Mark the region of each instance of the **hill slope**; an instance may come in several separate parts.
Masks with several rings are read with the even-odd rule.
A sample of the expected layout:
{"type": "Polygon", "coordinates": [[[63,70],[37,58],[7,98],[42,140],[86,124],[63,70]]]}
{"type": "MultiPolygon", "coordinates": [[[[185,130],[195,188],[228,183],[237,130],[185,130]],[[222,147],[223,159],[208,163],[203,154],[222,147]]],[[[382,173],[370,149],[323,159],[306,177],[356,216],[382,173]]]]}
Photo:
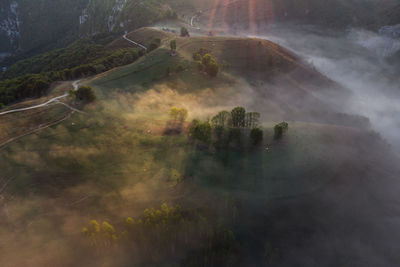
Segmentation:
{"type": "Polygon", "coordinates": [[[233,84],[231,89],[245,92],[249,95],[244,99],[252,99],[253,104],[263,108],[262,101],[270,101],[276,103],[272,106],[278,106],[277,113],[304,119],[318,117],[333,121],[329,114],[340,112],[341,108],[332,103],[344,103],[349,94],[347,90],[325,77],[303,62],[293,53],[267,40],[225,37],[200,37],[182,38],[169,33],[149,28],[145,28],[129,33],[128,37],[139,42],[146,43],[150,40],[158,38],[162,40],[162,46],[137,63],[110,72],[93,81],[93,85],[98,86],[103,91],[109,91],[115,88],[133,92],[159,84],[167,84],[178,90],[185,88],[189,92],[209,88],[222,88],[229,84],[233,84]],[[217,59],[222,71],[216,79],[209,79],[197,70],[196,62],[192,58],[193,54],[202,48],[207,50],[217,59]],[[169,52],[169,41],[174,39],[177,41],[178,57],[170,57],[169,52]],[[166,68],[174,69],[179,65],[185,66],[185,72],[165,77],[166,68]],[[315,113],[314,110],[321,110],[315,113]]]}

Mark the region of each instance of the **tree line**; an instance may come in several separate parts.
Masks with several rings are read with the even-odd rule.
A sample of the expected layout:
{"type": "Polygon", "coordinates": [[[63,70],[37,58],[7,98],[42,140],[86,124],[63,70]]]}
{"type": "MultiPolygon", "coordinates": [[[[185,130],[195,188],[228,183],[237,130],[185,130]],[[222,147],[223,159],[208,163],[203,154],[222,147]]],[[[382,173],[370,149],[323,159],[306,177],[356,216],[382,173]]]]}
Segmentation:
{"type": "Polygon", "coordinates": [[[211,121],[205,121],[193,120],[189,130],[189,135],[193,140],[198,141],[204,144],[210,144],[212,143],[217,147],[238,146],[242,143],[243,139],[249,137],[251,144],[258,145],[262,143],[263,139],[263,131],[259,126],[259,122],[261,115],[257,112],[246,112],[245,108],[241,107],[236,107],[229,112],[225,110],[221,111],[212,118],[211,121]]]}
{"type": "Polygon", "coordinates": [[[170,258],[181,257],[182,251],[190,250],[194,253],[189,253],[182,261],[183,266],[190,266],[196,263],[201,262],[214,263],[215,266],[219,266],[223,262],[231,261],[241,249],[241,245],[237,240],[234,233],[220,224],[216,224],[210,221],[197,210],[191,209],[182,209],[179,205],[175,206],[170,206],[164,202],[158,209],[151,208],[145,209],[141,216],[136,218],[128,217],[122,222],[115,224],[106,221],[100,222],[96,220],[91,220],[87,226],[83,227],[81,231],[84,238],[89,245],[93,247],[95,251],[102,251],[103,253],[112,252],[111,248],[120,249],[127,249],[132,253],[136,252],[135,257],[139,262],[144,261],[147,265],[150,261],[157,262],[162,262],[170,258]],[[147,255],[151,255],[151,260],[147,255]]]}
{"type": "MultiPolygon", "coordinates": [[[[260,121],[261,115],[257,112],[246,112],[245,108],[241,107],[236,107],[229,112],[225,110],[221,111],[209,120],[205,121],[193,120],[189,129],[189,137],[193,140],[206,145],[213,144],[216,148],[233,147],[241,147],[245,139],[248,139],[250,144],[257,147],[263,143],[264,136],[264,132],[260,126],[260,121]]],[[[286,122],[278,123],[274,128],[274,139],[277,140],[282,138],[289,128],[289,124],[286,122]]]]}

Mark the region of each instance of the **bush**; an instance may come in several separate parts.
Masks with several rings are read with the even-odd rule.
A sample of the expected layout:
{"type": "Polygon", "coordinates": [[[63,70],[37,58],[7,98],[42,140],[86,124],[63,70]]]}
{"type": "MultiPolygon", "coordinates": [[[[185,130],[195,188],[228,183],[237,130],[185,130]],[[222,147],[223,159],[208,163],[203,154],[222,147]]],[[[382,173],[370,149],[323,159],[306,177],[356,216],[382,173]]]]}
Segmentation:
{"type": "Polygon", "coordinates": [[[261,143],[263,140],[263,131],[259,128],[253,128],[250,133],[250,138],[253,145],[257,145],[261,143]]]}
{"type": "Polygon", "coordinates": [[[88,86],[81,86],[75,93],[77,99],[83,102],[88,103],[95,101],[96,97],[93,88],[88,86]]]}

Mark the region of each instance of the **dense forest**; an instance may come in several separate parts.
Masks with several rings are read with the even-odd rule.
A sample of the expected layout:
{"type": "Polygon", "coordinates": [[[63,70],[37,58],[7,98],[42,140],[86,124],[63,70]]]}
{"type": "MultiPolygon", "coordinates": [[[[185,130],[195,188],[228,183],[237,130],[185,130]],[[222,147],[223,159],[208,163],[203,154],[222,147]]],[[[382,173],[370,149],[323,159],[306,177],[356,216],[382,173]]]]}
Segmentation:
{"type": "Polygon", "coordinates": [[[88,39],[84,39],[77,41],[65,48],[52,51],[24,60],[19,61],[13,65],[5,72],[1,75],[0,88],[0,105],[6,105],[30,97],[40,97],[46,93],[51,83],[55,81],[70,80],[81,78],[103,72],[115,67],[128,64],[134,62],[139,56],[143,55],[143,51],[138,50],[134,48],[110,49],[105,45],[109,40],[107,35],[102,35],[88,39]]]}

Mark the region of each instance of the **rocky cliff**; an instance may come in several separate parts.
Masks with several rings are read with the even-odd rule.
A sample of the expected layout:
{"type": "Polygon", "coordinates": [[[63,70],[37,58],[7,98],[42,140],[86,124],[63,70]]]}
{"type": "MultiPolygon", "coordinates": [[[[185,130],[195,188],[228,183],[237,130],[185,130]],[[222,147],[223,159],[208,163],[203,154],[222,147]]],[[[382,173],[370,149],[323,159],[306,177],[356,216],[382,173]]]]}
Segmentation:
{"type": "Polygon", "coordinates": [[[50,46],[54,47],[57,43],[61,46],[66,43],[75,39],[79,36],[92,35],[97,33],[106,32],[130,30],[137,27],[144,26],[157,20],[163,18],[174,15],[171,8],[160,0],[33,0],[2,0],[0,3],[0,53],[20,51],[18,52],[43,51],[50,46]]]}

